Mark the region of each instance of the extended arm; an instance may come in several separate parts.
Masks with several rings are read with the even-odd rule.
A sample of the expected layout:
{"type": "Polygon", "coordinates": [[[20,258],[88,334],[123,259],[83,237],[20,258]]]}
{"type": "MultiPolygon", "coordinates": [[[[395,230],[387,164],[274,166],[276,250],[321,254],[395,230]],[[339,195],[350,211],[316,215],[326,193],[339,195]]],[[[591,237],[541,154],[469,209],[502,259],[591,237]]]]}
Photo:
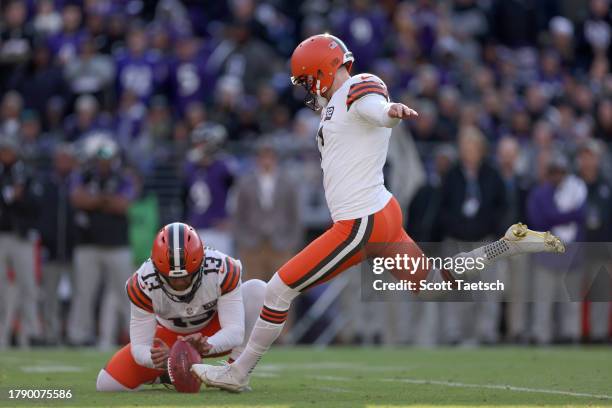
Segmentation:
{"type": "Polygon", "coordinates": [[[150,368],[155,368],[151,356],[151,350],[156,328],[156,319],[154,313],[150,313],[132,304],[131,307],[130,333],[131,351],[133,357],[137,364],[150,368]]]}
{"type": "Polygon", "coordinates": [[[418,116],[417,112],[403,104],[399,103],[388,102],[383,96],[376,94],[371,94],[361,98],[353,103],[352,107],[361,118],[375,126],[392,128],[398,124],[400,120],[418,116]]]}

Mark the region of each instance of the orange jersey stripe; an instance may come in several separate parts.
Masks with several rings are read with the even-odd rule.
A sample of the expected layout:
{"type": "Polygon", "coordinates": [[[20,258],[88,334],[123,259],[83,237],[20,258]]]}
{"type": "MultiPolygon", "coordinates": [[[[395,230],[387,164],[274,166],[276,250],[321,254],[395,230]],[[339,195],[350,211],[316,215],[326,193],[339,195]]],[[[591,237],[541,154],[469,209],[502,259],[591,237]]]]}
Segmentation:
{"type": "Polygon", "coordinates": [[[134,274],[131,280],[136,293],[138,296],[145,304],[152,305],[152,302],[150,298],[142,289],[138,281],[138,275],[134,274]]]}
{"type": "Polygon", "coordinates": [[[381,92],[386,95],[387,95],[387,90],[381,85],[369,85],[362,88],[357,89],[356,91],[351,93],[347,96],[346,100],[351,102],[356,100],[360,98],[364,95],[368,93],[368,91],[376,91],[381,92]]]}
{"type": "Polygon", "coordinates": [[[351,100],[347,100],[347,109],[351,109],[350,108],[354,102],[363,97],[370,94],[377,94],[382,96],[386,99],[388,100],[388,95],[385,93],[379,90],[364,90],[366,91],[357,95],[352,99],[351,100]]]}
{"type": "Polygon", "coordinates": [[[370,86],[382,86],[379,82],[373,81],[369,80],[371,81],[365,81],[357,83],[352,85],[349,90],[348,95],[349,96],[354,93],[360,89],[370,86]]]}
{"type": "Polygon", "coordinates": [[[146,305],[141,302],[138,298],[133,291],[135,290],[133,288],[129,283],[126,287],[129,300],[136,306],[142,309],[151,313],[153,312],[153,309],[146,305]]]}
{"type": "Polygon", "coordinates": [[[138,304],[141,308],[150,312],[154,312],[153,311],[152,305],[143,301],[141,297],[137,294],[136,289],[133,288],[133,285],[131,289],[132,295],[132,300],[136,300],[138,304]]]}
{"type": "Polygon", "coordinates": [[[387,94],[386,89],[381,86],[376,86],[372,85],[358,90],[347,97],[347,103],[351,103],[363,96],[371,92],[379,92],[383,94],[383,96],[387,97],[387,94]]]}
{"type": "Polygon", "coordinates": [[[152,307],[152,302],[150,298],[144,293],[140,287],[138,281],[137,283],[137,279],[134,279],[132,284],[134,289],[134,292],[136,295],[141,301],[141,302],[147,306],[152,307]]]}
{"type": "Polygon", "coordinates": [[[379,89],[387,94],[387,90],[385,86],[377,82],[371,81],[366,81],[368,82],[363,82],[352,86],[349,91],[347,95],[348,100],[349,99],[361,91],[368,88],[374,88],[379,89]]]}
{"type": "Polygon", "coordinates": [[[233,280],[234,268],[234,266],[232,262],[228,259],[226,259],[226,271],[227,269],[226,275],[222,282],[221,287],[222,293],[226,293],[230,282],[233,280]]]}
{"type": "Polygon", "coordinates": [[[234,290],[238,285],[240,281],[241,273],[241,268],[233,259],[228,257],[226,260],[226,264],[229,265],[229,269],[221,285],[222,294],[228,293],[234,290]]]}
{"type": "Polygon", "coordinates": [[[152,302],[150,298],[144,293],[140,287],[137,281],[137,276],[135,275],[131,278],[130,278],[126,284],[126,290],[130,301],[138,307],[149,312],[153,312],[152,302]]]}
{"type": "MultiPolygon", "coordinates": [[[[236,263],[234,265],[235,269],[234,270],[234,277],[232,281],[231,281],[229,285],[228,292],[232,291],[237,287],[239,282],[241,278],[241,270],[240,266],[236,263]]],[[[231,262],[234,263],[233,259],[231,262]]]]}

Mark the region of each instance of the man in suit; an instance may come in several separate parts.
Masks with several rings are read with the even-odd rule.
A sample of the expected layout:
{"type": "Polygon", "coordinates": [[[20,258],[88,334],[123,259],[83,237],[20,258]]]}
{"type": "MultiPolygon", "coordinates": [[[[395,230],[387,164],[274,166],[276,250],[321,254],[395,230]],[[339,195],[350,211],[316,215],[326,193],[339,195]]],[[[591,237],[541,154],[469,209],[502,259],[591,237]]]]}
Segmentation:
{"type": "Polygon", "coordinates": [[[538,161],[540,168],[540,181],[529,193],[526,206],[528,222],[538,228],[547,228],[560,237],[567,246],[566,254],[557,258],[535,254],[532,259],[534,281],[533,286],[534,295],[532,329],[533,340],[538,344],[549,344],[554,341],[577,343],[580,337],[580,311],[581,279],[584,268],[583,257],[579,246],[573,243],[584,242],[588,201],[588,188],[584,181],[570,172],[570,162],[562,151],[554,151],[550,154],[541,154],[538,161]]]}
{"type": "Polygon", "coordinates": [[[264,142],[258,146],[255,171],[248,174],[238,182],[234,232],[234,238],[238,248],[239,255],[245,266],[245,279],[259,279],[267,281],[283,263],[287,261],[296,250],[302,239],[302,228],[299,219],[299,211],[298,192],[295,184],[279,168],[276,152],[272,144],[264,142]]]}
{"type": "MultiPolygon", "coordinates": [[[[461,129],[458,136],[459,162],[449,170],[442,187],[440,219],[444,237],[451,249],[469,247],[475,243],[488,241],[499,232],[501,217],[506,211],[506,194],[500,173],[486,159],[486,139],[479,129],[467,126],[461,129]]],[[[448,302],[445,306],[444,336],[449,343],[463,342],[468,343],[475,342],[488,344],[497,342],[499,334],[497,329],[501,311],[496,292],[486,293],[486,300],[475,302],[448,302]]],[[[495,281],[499,273],[495,266],[487,270],[486,280],[495,281]]]]}
{"type": "MultiPolygon", "coordinates": [[[[528,308],[529,288],[533,286],[532,277],[529,267],[529,258],[525,256],[503,259],[498,265],[501,277],[508,283],[508,290],[505,294],[506,306],[504,311],[507,328],[507,336],[510,341],[519,342],[525,342],[528,337],[528,319],[529,313],[528,308]]],[[[498,169],[502,178],[507,202],[507,209],[503,215],[501,226],[526,220],[526,203],[528,192],[530,187],[528,179],[519,174],[518,160],[521,153],[517,139],[511,136],[505,136],[498,142],[496,156],[498,169]]]]}
{"type": "Polygon", "coordinates": [[[604,147],[599,141],[590,140],[579,147],[576,159],[578,175],[586,184],[587,190],[585,224],[585,242],[590,243],[585,245],[585,269],[583,285],[589,301],[589,340],[597,342],[604,342],[608,339],[610,331],[610,302],[611,286],[610,281],[612,277],[609,273],[610,263],[610,243],[612,239],[612,187],[602,174],[601,163],[606,157],[604,147]]]}
{"type": "Polygon", "coordinates": [[[71,183],[77,169],[76,152],[72,145],[64,144],[58,146],[53,152],[53,169],[42,178],[42,200],[45,204],[45,211],[41,211],[39,219],[43,259],[43,312],[45,328],[44,333],[45,339],[49,345],[56,345],[61,339],[63,321],[68,319],[65,313],[61,313],[58,289],[63,278],[73,278],[72,260],[75,241],[75,211],[70,201],[71,183]]]}

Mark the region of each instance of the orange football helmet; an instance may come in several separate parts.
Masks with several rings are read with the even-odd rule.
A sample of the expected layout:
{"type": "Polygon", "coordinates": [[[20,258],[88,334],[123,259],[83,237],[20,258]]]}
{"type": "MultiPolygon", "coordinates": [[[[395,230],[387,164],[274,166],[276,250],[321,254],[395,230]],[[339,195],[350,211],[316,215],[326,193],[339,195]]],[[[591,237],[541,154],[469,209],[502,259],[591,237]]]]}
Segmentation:
{"type": "Polygon", "coordinates": [[[169,297],[178,302],[190,302],[201,283],[202,277],[202,270],[204,263],[204,246],[199,236],[193,227],[179,222],[175,222],[166,225],[156,234],[151,253],[151,259],[155,271],[160,279],[162,288],[169,297]],[[172,278],[182,278],[192,276],[190,285],[185,291],[176,291],[168,284],[172,278]]]}
{"type": "Polygon", "coordinates": [[[313,110],[318,110],[322,107],[317,101],[317,96],[322,97],[324,93],[328,91],[333,83],[336,72],[341,66],[345,66],[350,73],[354,59],[353,55],[339,38],[329,34],[319,34],[308,38],[299,44],[294,51],[291,58],[291,81],[293,85],[301,85],[305,87],[307,94],[304,103],[313,110]]]}

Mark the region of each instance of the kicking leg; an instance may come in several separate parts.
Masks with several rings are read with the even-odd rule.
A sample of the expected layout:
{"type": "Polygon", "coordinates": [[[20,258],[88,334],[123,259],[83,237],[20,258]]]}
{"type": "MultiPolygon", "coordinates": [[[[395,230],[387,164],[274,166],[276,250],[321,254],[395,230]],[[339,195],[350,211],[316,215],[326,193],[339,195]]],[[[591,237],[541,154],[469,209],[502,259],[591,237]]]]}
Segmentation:
{"type": "Polygon", "coordinates": [[[250,374],[258,362],[282,332],[291,302],[303,291],[326,280],[360,261],[362,257],[362,250],[371,235],[374,223],[374,215],[354,220],[338,222],[283,266],[272,278],[266,287],[263,307],[243,352],[234,363],[224,366],[214,366],[202,364],[192,365],[192,372],[208,385],[234,392],[247,390],[250,374]]]}
{"type": "MultiPolygon", "coordinates": [[[[558,238],[549,232],[543,232],[533,231],[527,228],[528,227],[520,222],[509,227],[502,238],[489,244],[483,246],[466,253],[461,253],[455,256],[465,258],[480,258],[483,262],[485,266],[489,266],[498,260],[521,254],[545,252],[552,252],[561,253],[565,252],[565,246],[558,238]]],[[[450,271],[455,278],[462,274],[450,271]]],[[[468,279],[470,276],[470,271],[466,271],[468,279]]]]}
{"type": "MultiPolygon", "coordinates": [[[[477,248],[471,251],[457,254],[453,258],[465,258],[480,259],[486,268],[499,260],[522,254],[545,252],[561,253],[565,252],[565,246],[557,237],[549,232],[541,232],[528,229],[527,226],[521,223],[517,223],[509,227],[505,234],[501,239],[477,248]]],[[[471,278],[482,270],[476,269],[469,270],[467,269],[462,274],[452,270],[433,270],[428,272],[426,280],[430,282],[453,281],[460,278],[471,278]]],[[[436,300],[441,294],[437,292],[421,292],[417,295],[422,299],[436,300]]]]}

